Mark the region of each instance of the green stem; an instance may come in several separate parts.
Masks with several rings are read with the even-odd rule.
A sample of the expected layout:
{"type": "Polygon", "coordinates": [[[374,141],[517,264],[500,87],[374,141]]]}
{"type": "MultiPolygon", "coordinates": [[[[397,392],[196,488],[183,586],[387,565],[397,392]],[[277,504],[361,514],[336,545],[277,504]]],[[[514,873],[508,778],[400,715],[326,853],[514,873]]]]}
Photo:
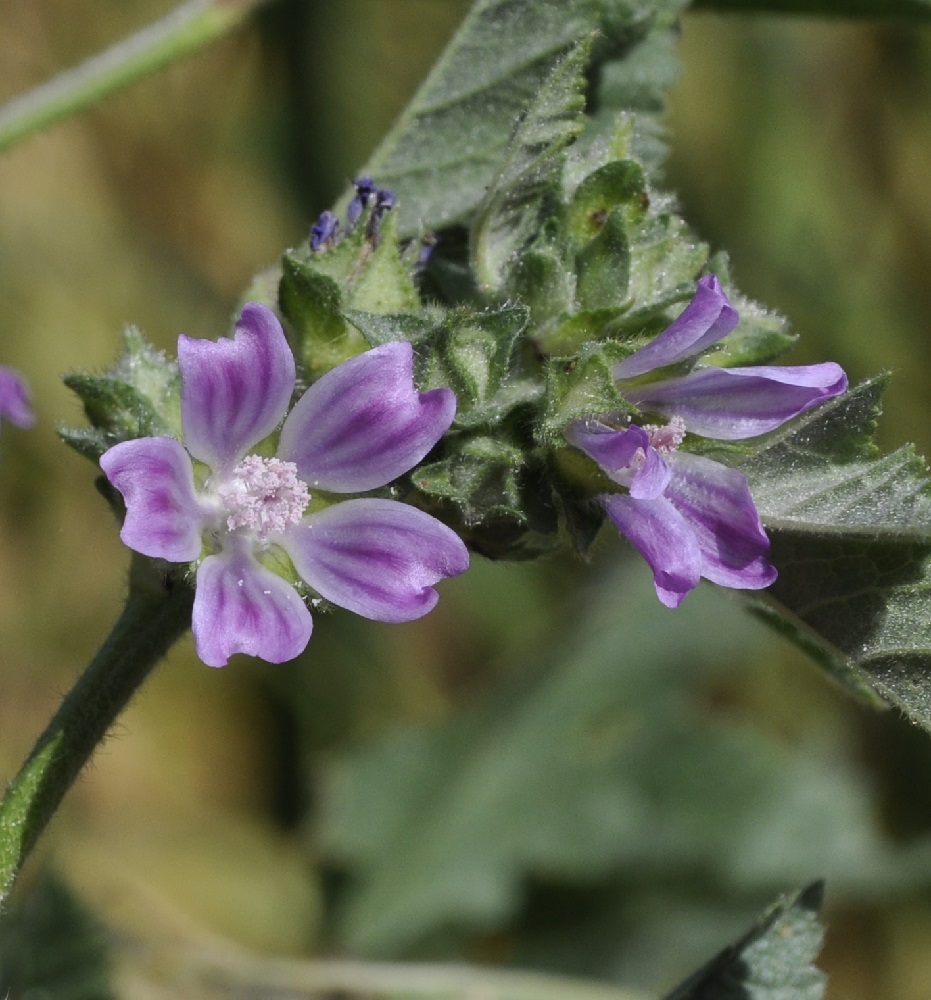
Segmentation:
{"type": "Polygon", "coordinates": [[[129,700],[168,649],[190,626],[194,591],[185,585],[166,583],[146,561],[138,560],[134,564],[133,579],[125,608],[113,630],[64,701],[0,801],[0,904],[6,897],[18,871],[66,793],[129,700]]]}
{"type": "Polygon", "coordinates": [[[189,0],[163,18],[72,69],[62,73],[48,82],[12,100],[0,109],[0,151],[7,149],[20,140],[65,117],[87,108],[112,93],[207,45],[242,23],[250,13],[266,0],[189,0]]]}

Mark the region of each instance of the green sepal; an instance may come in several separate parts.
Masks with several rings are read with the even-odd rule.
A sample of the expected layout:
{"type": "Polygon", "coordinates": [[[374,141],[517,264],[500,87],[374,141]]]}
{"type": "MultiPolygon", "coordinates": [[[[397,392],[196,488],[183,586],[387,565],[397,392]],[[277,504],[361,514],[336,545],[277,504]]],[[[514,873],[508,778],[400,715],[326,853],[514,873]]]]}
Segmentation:
{"type": "Polygon", "coordinates": [[[290,337],[297,362],[313,377],[322,374],[365,349],[365,344],[361,336],[349,326],[342,314],[343,295],[337,282],[331,277],[323,273],[305,256],[289,250],[282,259],[282,275],[279,287],[279,307],[290,325],[290,337]]]}
{"type": "Polygon", "coordinates": [[[623,309],[614,308],[563,314],[557,323],[544,330],[534,332],[534,340],[537,347],[543,354],[550,356],[567,357],[581,351],[589,342],[604,339],[614,328],[619,318],[623,316],[623,309]]]}
{"type": "Polygon", "coordinates": [[[350,309],[346,311],[345,316],[361,333],[370,347],[375,347],[392,342],[404,341],[417,345],[428,342],[434,338],[439,327],[443,321],[444,315],[441,310],[425,310],[423,314],[409,313],[392,313],[380,314],[350,309]]]}
{"type": "Polygon", "coordinates": [[[572,421],[610,414],[638,412],[619,394],[612,373],[613,367],[630,353],[624,344],[609,342],[589,344],[575,357],[552,359],[547,366],[544,411],[541,434],[546,443],[562,446],[562,431],[572,421]]]}
{"type": "Polygon", "coordinates": [[[407,265],[402,258],[397,239],[397,216],[391,211],[384,213],[376,230],[371,224],[372,216],[370,208],[341,241],[323,251],[291,250],[284,254],[278,297],[281,311],[290,324],[292,344],[298,362],[313,379],[366,349],[366,341],[344,316],[344,310],[384,313],[411,311],[419,306],[419,298],[407,265]]]}
{"type": "Polygon", "coordinates": [[[615,491],[617,487],[588,456],[579,450],[565,446],[554,448],[549,457],[549,474],[567,535],[575,551],[586,557],[605,519],[605,511],[595,498],[600,494],[615,491]]]}
{"type": "Polygon", "coordinates": [[[101,375],[70,373],[63,377],[64,383],[80,397],[91,428],[60,427],[59,433],[63,441],[95,463],[108,448],[121,441],[150,436],[181,438],[179,388],[177,365],[147,345],[138,329],[131,327],[124,332],[124,354],[111,370],[101,375]]]}
{"type": "Polygon", "coordinates": [[[555,237],[544,234],[515,260],[510,272],[507,291],[529,309],[534,327],[545,329],[572,307],[575,295],[575,281],[573,271],[555,237]]]}
{"type": "Polygon", "coordinates": [[[452,453],[444,459],[418,468],[413,475],[414,485],[426,496],[440,501],[453,511],[443,519],[452,525],[476,551],[494,558],[521,558],[554,547],[558,527],[558,519],[542,463],[517,443],[490,436],[461,436],[450,443],[452,453]],[[538,536],[533,546],[527,543],[531,535],[538,536]],[[551,536],[551,540],[544,543],[543,536],[551,536]]]}
{"type": "Polygon", "coordinates": [[[673,210],[672,200],[667,196],[652,194],[650,210],[640,224],[634,226],[628,231],[631,253],[629,293],[631,301],[637,303],[639,309],[656,308],[671,295],[679,296],[682,286],[688,286],[688,296],[694,295],[696,281],[708,259],[708,247],[696,239],[685,223],[673,210]]]}
{"type": "Polygon", "coordinates": [[[634,161],[625,159],[610,162],[591,172],[578,186],[569,205],[566,222],[567,232],[576,243],[583,244],[595,237],[602,229],[609,214],[618,209],[622,209],[622,220],[626,227],[641,223],[650,204],[642,168],[634,161]]]}
{"type": "Polygon", "coordinates": [[[631,253],[627,237],[623,210],[615,209],[608,214],[598,234],[576,254],[576,272],[578,277],[576,293],[579,308],[590,311],[622,307],[628,302],[628,293],[631,253]]]}
{"type": "Polygon", "coordinates": [[[462,428],[500,423],[515,406],[530,401],[539,394],[538,386],[529,379],[513,382],[509,379],[513,350],[518,338],[527,327],[528,311],[521,306],[506,306],[499,309],[479,313],[463,309],[451,310],[439,331],[427,361],[424,382],[427,387],[448,386],[456,392],[458,404],[455,425],[462,428]]]}
{"type": "MultiPolygon", "coordinates": [[[[355,269],[346,279],[346,287],[348,291],[347,304],[349,308],[378,313],[408,311],[419,307],[419,297],[407,264],[401,254],[398,241],[398,214],[389,210],[382,218],[376,240],[364,244],[355,269]]],[[[362,220],[358,224],[361,230],[362,220]]]]}

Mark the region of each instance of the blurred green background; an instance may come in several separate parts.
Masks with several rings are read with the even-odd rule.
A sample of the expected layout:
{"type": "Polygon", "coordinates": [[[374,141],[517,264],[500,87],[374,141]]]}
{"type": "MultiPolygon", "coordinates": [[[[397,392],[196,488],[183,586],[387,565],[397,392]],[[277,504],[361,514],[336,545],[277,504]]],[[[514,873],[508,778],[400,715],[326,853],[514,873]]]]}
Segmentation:
{"type": "MultiPolygon", "coordinates": [[[[531,857],[513,857],[508,900],[425,936],[377,947],[352,916],[365,851],[341,827],[357,813],[329,814],[343,761],[406,725],[443,725],[469,711],[503,711],[555,671],[549,651],[606,592],[616,593],[617,697],[624,703],[624,654],[670,620],[640,597],[652,588],[635,566],[628,578],[623,547],[606,537],[591,568],[563,559],[532,566],[479,564],[466,577],[444,584],[438,612],[408,627],[362,623],[341,612],[320,619],[306,656],[282,668],[241,660],[218,672],[200,665],[185,641],[153,677],[65,804],[42,848],[110,919],[119,921],[119,901],[137,895],[172,928],[190,925],[268,953],[454,957],[549,966],[660,989],[688,971],[687,957],[712,953],[768,895],[727,876],[724,840],[707,839],[722,856],[697,889],[657,875],[633,891],[617,854],[543,876],[531,857]],[[666,925],[665,951],[648,932],[666,925]]],[[[0,438],[0,775],[10,775],[118,613],[128,561],[89,464],[56,441],[55,424],[81,422],[80,408],[58,380],[62,371],[105,368],[117,354],[122,326],[136,323],[155,345],[172,353],[178,332],[211,337],[225,331],[238,297],[252,274],[307,237],[308,226],[346,184],[420,80],[468,7],[462,0],[278,0],[234,36],[0,157],[0,363],[18,366],[31,381],[40,422],[30,433],[5,427],[0,438]]],[[[931,454],[931,29],[892,24],[703,15],[682,19],[682,77],[671,96],[669,186],[680,192],[684,215],[713,247],[727,249],[741,290],[789,316],[802,338],[793,361],[839,360],[855,380],[887,367],[895,372],[880,438],[887,449],[909,440],[931,454]]],[[[931,741],[891,714],[877,715],[839,694],[798,653],[746,620],[743,647],[724,647],[702,613],[736,623],[732,603],[696,594],[695,628],[683,642],[673,685],[697,719],[760,733],[787,759],[818,758],[818,799],[839,826],[767,846],[767,828],[749,830],[745,842],[781,858],[814,839],[825,859],[847,857],[839,837],[853,780],[869,784],[864,816],[874,841],[850,862],[919,842],[931,832],[931,741]],[[695,684],[692,661],[709,661],[695,684]]],[[[885,882],[854,871],[828,898],[830,998],[908,1000],[927,995],[931,974],[929,865],[916,860],[913,885],[902,860],[885,882]]],[[[0,101],[16,95],[170,9],[157,0],[6,0],[0,37],[0,101]]],[[[730,815],[719,772],[694,777],[696,839],[715,800],[722,825],[730,815]]],[[[506,782],[507,758],[487,753],[488,788],[506,782]]],[[[655,690],[631,691],[630,714],[647,713],[655,690]]],[[[676,770],[654,794],[662,800],[682,777],[676,770]]],[[[599,793],[609,805],[619,792],[608,780],[599,793]]],[[[798,880],[823,874],[800,865],[798,880]]]]}

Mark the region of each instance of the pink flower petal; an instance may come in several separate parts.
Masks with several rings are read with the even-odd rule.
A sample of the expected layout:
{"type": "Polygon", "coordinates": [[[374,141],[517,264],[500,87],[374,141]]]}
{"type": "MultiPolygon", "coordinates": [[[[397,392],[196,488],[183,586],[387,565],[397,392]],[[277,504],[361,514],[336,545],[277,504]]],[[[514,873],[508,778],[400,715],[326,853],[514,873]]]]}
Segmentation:
{"type": "Polygon", "coordinates": [[[31,427],[35,422],[35,416],[32,408],[28,386],[22,376],[12,368],[0,366],[0,417],[21,428],[31,427]]]}
{"type": "Polygon", "coordinates": [[[699,281],[695,295],[678,318],[652,341],[614,367],[614,378],[620,380],[634,377],[694,356],[716,343],[733,330],[739,320],[739,314],[730,304],[716,276],[710,274],[699,281]]]}
{"type": "Polygon", "coordinates": [[[672,477],[665,496],[687,520],[702,553],[702,575],[717,584],[738,589],[762,589],[773,583],[778,573],[768,558],[770,544],[753,501],[746,478],[741,472],[700,456],[679,452],[670,458],[672,477]]]}
{"type": "Polygon", "coordinates": [[[594,421],[572,423],[566,428],[565,435],[568,442],[583,451],[591,458],[610,476],[628,469],[638,450],[649,448],[649,435],[640,427],[635,425],[625,428],[619,429],[594,421]]]}
{"type": "Polygon", "coordinates": [[[697,585],[701,577],[702,558],[698,542],[689,522],[666,498],[638,499],[624,494],[602,495],[601,501],[610,519],[621,533],[628,539],[646,560],[653,572],[655,589],[659,600],[668,607],[677,607],[689,591],[697,585]]]}
{"type": "Polygon", "coordinates": [[[127,513],[119,536],[127,546],[141,554],[174,562],[189,562],[201,554],[202,534],[208,519],[196,497],[191,460],[181,443],[174,439],[149,437],[119,443],[100,456],[100,465],[110,482],[123,495],[127,513]]]}
{"type": "Polygon", "coordinates": [[[288,553],[301,577],[324,598],[364,617],[386,622],[403,622],[421,617],[434,607],[439,597],[432,584],[446,577],[458,575],[468,569],[469,557],[465,545],[453,531],[426,513],[408,505],[385,499],[355,499],[341,502],[309,516],[278,541],[288,553]]]}
{"type": "Polygon", "coordinates": [[[278,320],[271,310],[258,303],[249,303],[244,307],[233,338],[208,341],[179,336],[178,351],[181,386],[182,421],[185,443],[190,453],[216,470],[228,470],[256,444],[272,432],[285,415],[295,383],[295,362],[278,320]]]}
{"type": "Polygon", "coordinates": [[[648,499],[661,496],[670,478],[668,467],[661,455],[652,447],[648,433],[636,424],[620,430],[594,421],[574,423],[566,429],[565,436],[568,441],[591,457],[612,480],[629,488],[632,496],[642,499],[648,499]],[[642,453],[641,460],[637,461],[638,452],[642,453]]]}
{"type": "Polygon", "coordinates": [[[312,618],[302,599],[290,584],[260,564],[247,550],[230,547],[218,555],[208,556],[198,568],[192,626],[198,656],[209,666],[224,666],[232,654],[244,653],[276,664],[295,658],[305,649],[312,631],[312,618]]]}
{"type": "Polygon", "coordinates": [[[843,370],[833,361],[809,366],[786,367],[772,366],[700,369],[682,377],[625,389],[625,398],[646,410],[683,418],[689,432],[720,440],[735,440],[753,437],[769,432],[795,416],[846,390],[847,380],[843,370]]]}
{"type": "Polygon", "coordinates": [[[385,485],[419,463],[451,425],[457,403],[453,391],[443,388],[420,394],[413,382],[412,349],[409,343],[394,342],[370,350],[343,363],[313,384],[291,411],[283,427],[277,456],[297,465],[300,475],[314,488],[341,493],[366,491],[385,485]]]}

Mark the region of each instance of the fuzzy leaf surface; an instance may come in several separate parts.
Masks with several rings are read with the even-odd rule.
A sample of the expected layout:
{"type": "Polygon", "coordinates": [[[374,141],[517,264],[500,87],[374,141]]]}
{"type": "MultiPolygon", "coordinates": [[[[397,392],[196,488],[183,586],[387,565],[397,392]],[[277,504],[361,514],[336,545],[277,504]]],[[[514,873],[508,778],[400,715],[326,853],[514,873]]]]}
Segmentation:
{"type": "Polygon", "coordinates": [[[326,773],[319,845],[329,860],[351,874],[352,888],[342,901],[341,944],[357,954],[396,957],[416,953],[416,944],[439,930],[494,931],[516,918],[528,880],[582,886],[609,879],[640,885],[651,877],[675,884],[711,878],[762,901],[783,887],[822,874],[849,892],[908,885],[931,876],[931,847],[923,841],[899,852],[884,845],[864,778],[807,747],[794,750],[751,727],[709,717],[695,701],[695,687],[717,669],[750,660],[766,632],[710,586],[694,593],[673,616],[660,607],[639,563],[607,577],[555,644],[548,635],[528,655],[521,685],[439,725],[402,730],[343,757],[326,773]]]}
{"type": "Polygon", "coordinates": [[[591,38],[577,45],[555,65],[517,127],[502,163],[479,209],[472,233],[473,264],[480,286],[487,290],[498,291],[503,287],[516,254],[532,240],[546,217],[549,202],[554,202],[561,183],[563,151],[583,130],[585,70],[591,48],[591,38]]]}
{"type": "Polygon", "coordinates": [[[750,479],[751,489],[773,543],[772,558],[781,575],[768,593],[773,601],[764,612],[834,674],[856,691],[870,690],[901,708],[912,720],[931,732],[931,495],[924,462],[909,446],[879,457],[870,437],[879,415],[884,378],[876,378],[819,408],[776,434],[760,452],[741,466],[750,479]]]}
{"type": "Polygon", "coordinates": [[[745,936],[723,951],[706,966],[673,991],[665,1000],[823,1000],[827,978],[813,963],[821,947],[824,932],[818,919],[823,897],[823,883],[815,883],[793,896],[779,901],[745,936]]]}
{"type": "MultiPolygon", "coordinates": [[[[533,102],[558,61],[578,42],[598,32],[594,61],[597,65],[630,49],[649,33],[658,17],[655,7],[635,0],[478,0],[417,94],[362,171],[398,194],[401,207],[401,236],[413,236],[425,228],[437,229],[467,219],[480,203],[500,167],[517,120],[533,102]]],[[[642,83],[659,102],[661,90],[641,75],[642,83]]]]}

